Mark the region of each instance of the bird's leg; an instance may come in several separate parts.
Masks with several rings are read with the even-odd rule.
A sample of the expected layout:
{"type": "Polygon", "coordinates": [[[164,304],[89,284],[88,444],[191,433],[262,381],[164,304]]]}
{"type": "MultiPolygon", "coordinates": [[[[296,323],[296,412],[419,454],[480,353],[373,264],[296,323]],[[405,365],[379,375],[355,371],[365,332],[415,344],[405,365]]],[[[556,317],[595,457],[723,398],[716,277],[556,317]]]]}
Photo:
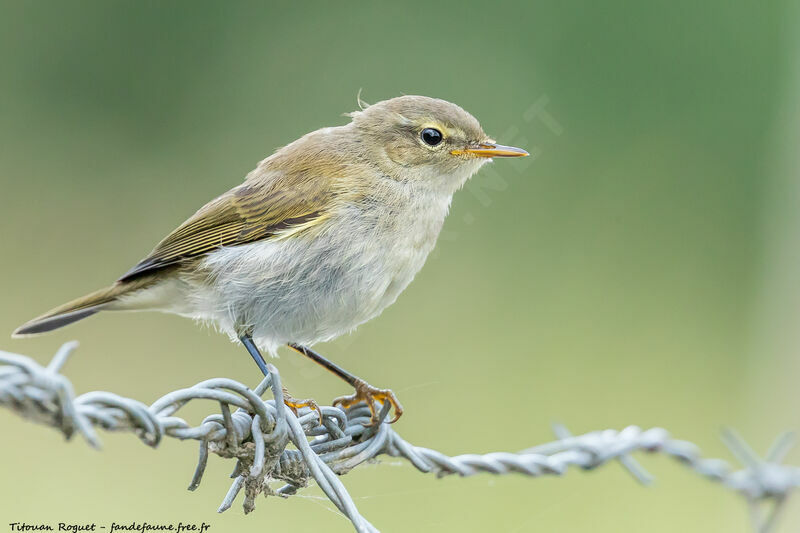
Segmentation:
{"type": "Polygon", "coordinates": [[[240,340],[243,344],[259,368],[266,377],[269,373],[266,364],[266,362],[249,334],[245,334],[240,337],[240,340]]]}
{"type": "Polygon", "coordinates": [[[403,412],[402,406],[391,389],[378,389],[350,373],[311,349],[297,344],[291,343],[287,345],[292,349],[316,362],[345,381],[355,389],[354,394],[336,398],[333,402],[334,406],[338,405],[345,409],[362,401],[366,403],[370,410],[373,424],[378,421],[378,415],[374,402],[389,403],[395,411],[395,415],[389,423],[394,423],[399,419],[403,412]]]}
{"type": "MultiPolygon", "coordinates": [[[[298,400],[291,395],[285,387],[283,387],[284,399],[284,404],[292,410],[295,415],[297,415],[297,409],[304,407],[309,407],[317,412],[322,425],[323,419],[321,411],[315,401],[311,399],[298,400]]],[[[241,341],[262,372],[266,376],[269,372],[265,360],[255,344],[251,336],[247,334],[240,337],[241,341]]]]}

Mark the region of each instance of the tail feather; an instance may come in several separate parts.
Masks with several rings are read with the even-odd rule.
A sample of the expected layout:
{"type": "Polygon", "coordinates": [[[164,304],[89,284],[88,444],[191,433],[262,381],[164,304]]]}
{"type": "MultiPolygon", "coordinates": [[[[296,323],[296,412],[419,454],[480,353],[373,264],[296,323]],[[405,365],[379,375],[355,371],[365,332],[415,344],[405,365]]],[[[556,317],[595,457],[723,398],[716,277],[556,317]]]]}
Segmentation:
{"type": "Polygon", "coordinates": [[[86,309],[78,310],[52,316],[45,316],[39,317],[28,322],[16,329],[12,334],[12,338],[16,338],[35,335],[51,331],[62,327],[92,315],[102,309],[103,304],[86,309]]]}
{"type": "Polygon", "coordinates": [[[151,284],[152,280],[142,279],[128,282],[118,282],[110,286],[91,293],[60,306],[22,325],[13,332],[12,337],[20,337],[40,334],[54,330],[75,322],[92,315],[108,307],[115,302],[122,296],[143,288],[151,284]]]}

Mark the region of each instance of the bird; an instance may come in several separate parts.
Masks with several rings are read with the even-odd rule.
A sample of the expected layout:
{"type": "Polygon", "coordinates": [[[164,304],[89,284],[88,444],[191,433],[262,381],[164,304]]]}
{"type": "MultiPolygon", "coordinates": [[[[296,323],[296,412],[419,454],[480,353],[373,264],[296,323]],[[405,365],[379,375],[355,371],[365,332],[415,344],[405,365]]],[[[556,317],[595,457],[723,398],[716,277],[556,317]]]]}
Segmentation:
{"type": "MultiPolygon", "coordinates": [[[[239,184],[206,204],[157,244],[149,254],[109,286],[59,306],[17,328],[12,337],[26,337],[54,330],[103,311],[158,311],[180,315],[210,325],[244,346],[265,376],[269,373],[262,350],[275,357],[280,346],[287,346],[326,368],[352,386],[353,394],[337,398],[333,404],[345,408],[366,401],[374,424],[377,420],[376,402],[394,409],[393,423],[403,414],[402,406],[392,390],[374,387],[312,349],[313,344],[334,339],[377,316],[400,296],[421,268],[434,247],[455,193],[485,164],[495,158],[528,156],[525,150],[495,143],[471,114],[449,101],[424,96],[404,95],[368,105],[358,98],[359,110],[345,114],[349,122],[308,133],[262,160],[239,184]]],[[[287,393],[286,404],[294,410],[306,406],[321,412],[313,400],[297,400],[287,393]]]]}

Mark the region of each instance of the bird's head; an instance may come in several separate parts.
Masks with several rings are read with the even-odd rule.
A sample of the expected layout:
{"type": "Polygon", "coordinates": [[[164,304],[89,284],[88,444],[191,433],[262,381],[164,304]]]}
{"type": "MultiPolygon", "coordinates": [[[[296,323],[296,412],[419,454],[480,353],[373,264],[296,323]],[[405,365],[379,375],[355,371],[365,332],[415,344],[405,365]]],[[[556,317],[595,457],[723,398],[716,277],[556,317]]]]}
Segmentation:
{"type": "Polygon", "coordinates": [[[377,164],[385,174],[397,180],[427,183],[453,191],[460,186],[485,163],[496,157],[511,157],[528,156],[527,152],[518,148],[499,145],[485,133],[476,119],[462,108],[445,100],[409,95],[382,101],[350,114],[353,122],[348,126],[356,131],[356,149],[364,154],[367,159],[377,164]]]}

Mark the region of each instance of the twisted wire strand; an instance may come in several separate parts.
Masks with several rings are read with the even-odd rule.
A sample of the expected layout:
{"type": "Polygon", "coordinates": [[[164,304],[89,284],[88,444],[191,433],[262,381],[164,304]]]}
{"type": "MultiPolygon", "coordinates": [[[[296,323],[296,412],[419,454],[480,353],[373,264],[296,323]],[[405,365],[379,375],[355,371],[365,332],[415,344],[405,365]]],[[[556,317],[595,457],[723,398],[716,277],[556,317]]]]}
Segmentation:
{"type": "Polygon", "coordinates": [[[771,532],[791,492],[800,485],[800,468],[780,463],[794,442],[793,434],[781,435],[764,460],[758,457],[737,434],[729,430],[723,434],[726,443],[744,467],[737,470],[722,459],[703,458],[698,447],[690,442],[674,439],[662,427],[644,430],[632,425],[619,431],[610,429],[573,436],[562,426],[554,427],[558,440],[514,453],[465,454],[451,457],[431,449],[408,444],[385,421],[390,405],[382,405],[379,424],[370,426],[371,412],[363,402],[346,410],[321,405],[322,424],[317,414],[305,407],[295,414],[284,405],[279,371],[268,364],[269,375],[253,390],[231,379],[215,378],[166,394],[151,405],[100,390],[75,396],[71,382],[59,372],[78,343],[64,344],[46,367],[25,356],[0,351],[0,404],[23,417],[58,429],[68,438],[78,432],[93,448],[101,447],[95,428],[135,433],[145,444],[156,448],[164,437],[199,441],[198,463],[188,489],[193,490],[200,485],[210,453],[236,460],[232,484],[217,511],[226,511],[244,490],[244,513],[253,511],[258,494],[290,497],[313,480],[359,533],[379,531],[360,514],[340,478],[358,465],[382,455],[405,458],[422,473],[467,476],[483,473],[502,475],[515,473],[533,477],[565,474],[571,465],[588,471],[616,460],[643,484],[653,480],[631,455],[634,451],[661,453],[677,460],[703,477],[741,493],[750,507],[754,530],[761,533],[771,532]],[[208,416],[196,427],[175,415],[184,405],[199,398],[218,402],[219,412],[208,416]],[[762,509],[763,501],[772,506],[765,514],[762,509]],[[273,399],[261,398],[270,390],[273,399]],[[274,482],[284,482],[280,488],[273,488],[274,482]]]}

